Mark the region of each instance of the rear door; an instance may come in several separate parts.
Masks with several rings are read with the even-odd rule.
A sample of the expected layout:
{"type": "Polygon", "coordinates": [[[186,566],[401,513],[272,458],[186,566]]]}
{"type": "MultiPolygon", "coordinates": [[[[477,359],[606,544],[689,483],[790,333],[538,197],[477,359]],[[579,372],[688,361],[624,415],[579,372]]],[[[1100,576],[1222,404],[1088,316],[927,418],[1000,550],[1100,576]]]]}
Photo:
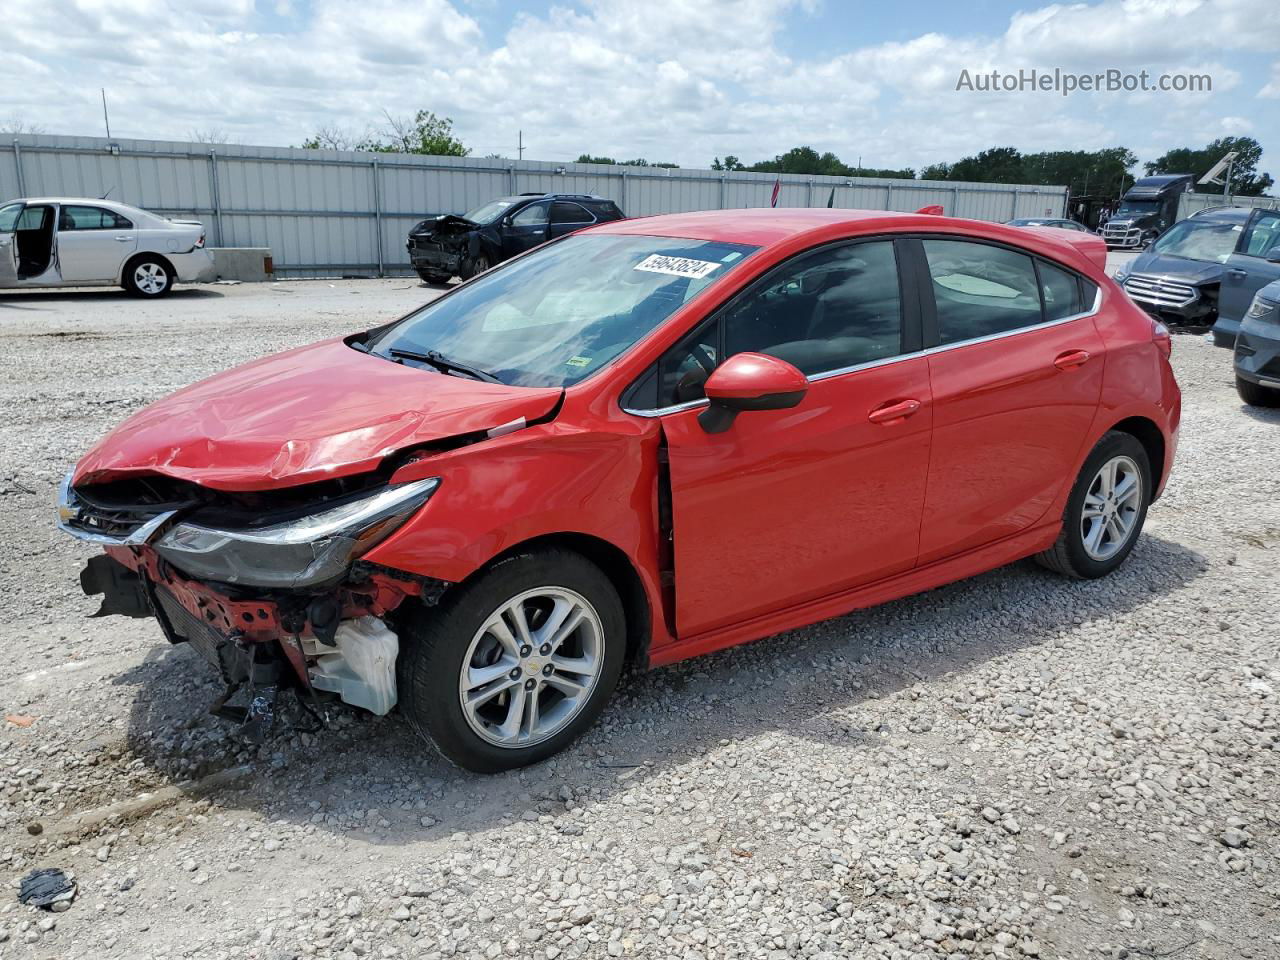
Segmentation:
{"type": "Polygon", "coordinates": [[[1229,257],[1225,265],[1220,295],[1219,313],[1229,320],[1240,323],[1258,290],[1270,283],[1280,279],[1280,211],[1258,209],[1254,211],[1247,223],[1235,250],[1229,257]]]}
{"type": "Polygon", "coordinates": [[[502,229],[504,257],[510,257],[530,249],[546,241],[548,236],[550,202],[540,200],[522,209],[512,216],[502,229]]]}
{"type": "Polygon", "coordinates": [[[551,206],[550,223],[550,235],[553,239],[586,227],[596,222],[594,217],[583,205],[570,201],[554,201],[551,206]]]}
{"type": "Polygon", "coordinates": [[[93,206],[68,204],[62,206],[59,213],[57,243],[60,274],[65,282],[83,282],[114,281],[118,279],[124,261],[137,248],[137,232],[130,220],[106,208],[93,206]]]}
{"type": "Polygon", "coordinates": [[[20,202],[0,207],[0,287],[11,286],[17,282],[17,255],[16,228],[17,222],[24,205],[20,202]]]}
{"type": "Polygon", "coordinates": [[[1064,484],[1070,484],[1096,414],[1103,379],[1104,345],[1092,319],[1098,288],[1070,271],[1011,248],[973,241],[937,238],[920,241],[931,282],[923,289],[926,346],[934,344],[929,356],[929,371],[935,410],[933,443],[920,543],[920,565],[940,560],[1028,530],[1042,520],[1064,484]]]}

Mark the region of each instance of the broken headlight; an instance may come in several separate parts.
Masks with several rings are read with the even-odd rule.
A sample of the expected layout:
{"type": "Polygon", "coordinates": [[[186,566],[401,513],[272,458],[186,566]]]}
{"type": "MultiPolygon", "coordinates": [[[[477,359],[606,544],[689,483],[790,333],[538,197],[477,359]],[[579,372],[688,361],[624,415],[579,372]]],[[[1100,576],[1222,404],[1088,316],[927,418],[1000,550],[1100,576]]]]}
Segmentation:
{"type": "Polygon", "coordinates": [[[438,477],[382,488],[367,496],[289,521],[248,529],[217,529],[190,522],[178,523],[157,541],[156,550],[177,569],[196,579],[271,588],[299,588],[332,581],[343,575],[352,559],[389,535],[427,501],[439,485],[438,477]]]}

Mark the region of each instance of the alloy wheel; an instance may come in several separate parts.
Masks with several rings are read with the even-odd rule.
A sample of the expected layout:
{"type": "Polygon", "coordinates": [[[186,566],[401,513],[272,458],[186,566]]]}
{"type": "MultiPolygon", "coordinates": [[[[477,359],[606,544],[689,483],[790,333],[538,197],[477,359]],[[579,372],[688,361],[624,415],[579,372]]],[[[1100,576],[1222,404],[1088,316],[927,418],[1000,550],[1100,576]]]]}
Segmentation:
{"type": "Polygon", "coordinates": [[[523,591],[493,611],[473,637],[461,664],[458,689],[464,716],[474,733],[493,745],[509,749],[524,748],[546,741],[564,729],[586,704],[599,679],[604,657],[603,627],[597,611],[581,594],[563,587],[549,586],[523,591]]]}
{"type": "Polygon", "coordinates": [[[1142,505],[1142,475],[1135,461],[1126,456],[1116,456],[1105,462],[1095,476],[1085,496],[1081,513],[1081,535],[1085,551],[1093,560],[1106,561],[1116,555],[1128,542],[1135,532],[1142,505]]]}
{"type": "Polygon", "coordinates": [[[153,262],[143,262],[136,267],[133,277],[136,287],[146,295],[156,295],[162,293],[167,287],[169,280],[167,273],[162,266],[153,262]]]}

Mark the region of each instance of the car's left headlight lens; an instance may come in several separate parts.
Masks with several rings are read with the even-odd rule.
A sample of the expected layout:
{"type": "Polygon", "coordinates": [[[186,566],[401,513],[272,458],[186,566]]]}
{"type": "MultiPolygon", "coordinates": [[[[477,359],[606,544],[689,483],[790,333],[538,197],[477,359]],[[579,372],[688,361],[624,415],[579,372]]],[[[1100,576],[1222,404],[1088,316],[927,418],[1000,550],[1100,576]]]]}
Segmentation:
{"type": "Polygon", "coordinates": [[[437,477],[379,489],[371,495],[292,520],[252,529],[219,529],[188,522],[178,523],[157,541],[156,550],[179,570],[193,578],[271,588],[299,588],[332,581],[343,575],[352,559],[389,535],[432,497],[440,482],[437,477]]]}

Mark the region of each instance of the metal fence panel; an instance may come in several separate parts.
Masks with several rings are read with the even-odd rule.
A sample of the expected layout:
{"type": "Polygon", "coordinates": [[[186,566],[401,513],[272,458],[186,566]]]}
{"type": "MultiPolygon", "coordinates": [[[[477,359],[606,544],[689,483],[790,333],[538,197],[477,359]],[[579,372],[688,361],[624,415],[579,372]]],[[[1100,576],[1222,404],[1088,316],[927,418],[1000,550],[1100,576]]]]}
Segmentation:
{"type": "Polygon", "coordinates": [[[472,158],[437,157],[253,146],[35,135],[22,135],[0,142],[0,197],[104,195],[166,215],[200,219],[206,224],[213,246],[270,246],[278,273],[297,276],[410,272],[404,238],[415,221],[443,213],[464,213],[495,197],[522,192],[588,192],[614,199],[630,217],[712,209],[768,206],[775,181],[780,181],[778,207],[825,207],[830,198],[836,208],[908,211],[939,203],[949,215],[1001,222],[1016,216],[1064,215],[1067,192],[1064,187],[791,175],[472,158]]]}
{"type": "Polygon", "coordinates": [[[1224,197],[1220,195],[1187,192],[1181,195],[1179,201],[1178,219],[1184,219],[1202,210],[1226,205],[1270,209],[1280,209],[1280,197],[1244,197],[1238,196],[1224,197]]]}

